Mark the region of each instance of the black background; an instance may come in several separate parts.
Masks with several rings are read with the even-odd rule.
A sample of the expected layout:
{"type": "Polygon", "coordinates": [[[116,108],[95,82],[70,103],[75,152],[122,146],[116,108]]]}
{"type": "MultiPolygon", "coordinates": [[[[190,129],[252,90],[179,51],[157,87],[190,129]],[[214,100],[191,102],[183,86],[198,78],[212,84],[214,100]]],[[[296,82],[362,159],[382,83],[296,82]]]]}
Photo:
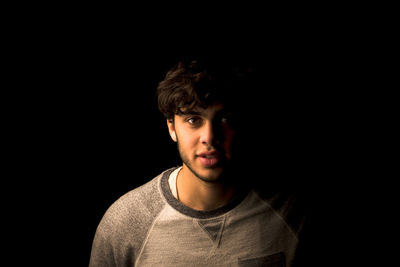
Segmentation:
{"type": "Polygon", "coordinates": [[[281,19],[266,27],[257,20],[256,25],[203,25],[194,32],[187,20],[156,24],[155,31],[140,26],[143,21],[113,15],[109,19],[97,20],[97,16],[88,16],[86,20],[64,15],[65,20],[57,20],[55,14],[38,23],[24,23],[13,34],[10,66],[12,83],[5,99],[9,107],[6,114],[10,118],[9,160],[12,202],[21,203],[7,211],[21,225],[22,235],[13,238],[14,245],[10,246],[19,255],[27,254],[25,247],[35,248],[27,257],[29,261],[53,264],[57,262],[79,266],[87,265],[96,227],[107,208],[124,193],[148,181],[167,168],[180,164],[175,145],[169,138],[164,120],[157,110],[155,88],[175,59],[182,54],[199,53],[252,54],[263,67],[266,79],[254,96],[254,116],[249,117],[248,145],[252,153],[248,159],[257,169],[265,170],[269,181],[278,186],[287,187],[306,196],[312,207],[312,243],[318,259],[340,259],[354,253],[354,249],[368,219],[362,216],[370,187],[369,179],[376,171],[369,158],[374,148],[368,141],[373,130],[369,121],[374,120],[375,101],[371,101],[373,79],[367,71],[371,58],[365,56],[365,48],[359,28],[334,24],[326,21],[322,24],[309,21],[302,24],[288,23],[281,19]],[[340,252],[331,250],[339,246],[340,252]]]}

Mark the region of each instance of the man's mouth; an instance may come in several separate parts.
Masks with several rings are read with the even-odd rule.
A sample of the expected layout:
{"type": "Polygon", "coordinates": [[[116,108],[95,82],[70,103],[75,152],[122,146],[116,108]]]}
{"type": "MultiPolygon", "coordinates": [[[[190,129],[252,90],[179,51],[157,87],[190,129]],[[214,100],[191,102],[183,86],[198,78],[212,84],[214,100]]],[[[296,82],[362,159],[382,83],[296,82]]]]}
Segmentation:
{"type": "Polygon", "coordinates": [[[220,153],[217,151],[210,151],[208,152],[204,152],[197,155],[201,164],[205,167],[208,168],[216,167],[218,164],[220,160],[220,153]]]}

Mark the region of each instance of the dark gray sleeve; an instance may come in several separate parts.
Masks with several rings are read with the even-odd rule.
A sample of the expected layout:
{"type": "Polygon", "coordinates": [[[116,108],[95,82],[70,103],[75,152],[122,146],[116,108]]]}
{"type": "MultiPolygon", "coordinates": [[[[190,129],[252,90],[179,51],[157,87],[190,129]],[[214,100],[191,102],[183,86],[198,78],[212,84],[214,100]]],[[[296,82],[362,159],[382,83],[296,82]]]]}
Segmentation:
{"type": "Polygon", "coordinates": [[[154,220],[165,205],[165,202],[161,196],[159,188],[159,181],[160,175],[146,184],[136,189],[129,192],[116,201],[107,211],[103,217],[97,228],[92,246],[89,267],[122,266],[133,266],[135,262],[135,256],[139,254],[143,242],[154,220]]]}
{"type": "Polygon", "coordinates": [[[298,238],[300,234],[307,216],[307,204],[304,199],[297,195],[289,192],[278,192],[266,193],[257,191],[258,196],[261,198],[271,206],[288,225],[298,238]]]}

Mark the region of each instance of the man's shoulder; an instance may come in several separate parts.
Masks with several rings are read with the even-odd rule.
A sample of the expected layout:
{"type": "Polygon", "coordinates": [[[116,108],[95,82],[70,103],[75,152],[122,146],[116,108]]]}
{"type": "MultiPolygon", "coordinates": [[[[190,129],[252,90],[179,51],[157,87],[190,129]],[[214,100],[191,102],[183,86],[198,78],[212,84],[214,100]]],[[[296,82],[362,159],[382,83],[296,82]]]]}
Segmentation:
{"type": "Polygon", "coordinates": [[[168,176],[168,169],[146,183],[124,194],[109,207],[103,216],[97,228],[92,247],[91,262],[91,266],[109,266],[115,259],[119,265],[130,263],[139,253],[141,247],[151,226],[167,203],[164,199],[160,184],[162,177],[168,176]]]}
{"type": "Polygon", "coordinates": [[[261,199],[271,208],[289,225],[293,232],[297,235],[301,232],[304,222],[308,214],[308,205],[303,196],[293,192],[283,190],[281,191],[272,191],[254,190],[255,194],[261,199]]]}
{"type": "Polygon", "coordinates": [[[124,194],[109,207],[102,219],[102,224],[108,225],[114,228],[115,227],[138,226],[150,219],[155,217],[166,203],[162,195],[160,187],[160,181],[162,177],[168,170],[163,172],[146,183],[124,194]]]}

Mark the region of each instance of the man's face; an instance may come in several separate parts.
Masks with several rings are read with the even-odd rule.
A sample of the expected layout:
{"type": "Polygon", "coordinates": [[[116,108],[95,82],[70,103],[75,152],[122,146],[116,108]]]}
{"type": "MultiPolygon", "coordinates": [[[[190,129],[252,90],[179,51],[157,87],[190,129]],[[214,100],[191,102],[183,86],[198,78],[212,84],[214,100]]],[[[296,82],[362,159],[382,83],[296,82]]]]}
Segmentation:
{"type": "Polygon", "coordinates": [[[172,139],[178,143],[178,149],[183,162],[184,167],[187,167],[192,173],[203,181],[212,182],[217,182],[224,172],[228,167],[229,163],[232,159],[232,151],[235,135],[235,131],[230,122],[230,114],[225,111],[223,105],[218,103],[210,106],[205,109],[197,109],[193,111],[188,111],[182,110],[184,114],[175,115],[174,121],[168,121],[168,126],[172,139]]]}

